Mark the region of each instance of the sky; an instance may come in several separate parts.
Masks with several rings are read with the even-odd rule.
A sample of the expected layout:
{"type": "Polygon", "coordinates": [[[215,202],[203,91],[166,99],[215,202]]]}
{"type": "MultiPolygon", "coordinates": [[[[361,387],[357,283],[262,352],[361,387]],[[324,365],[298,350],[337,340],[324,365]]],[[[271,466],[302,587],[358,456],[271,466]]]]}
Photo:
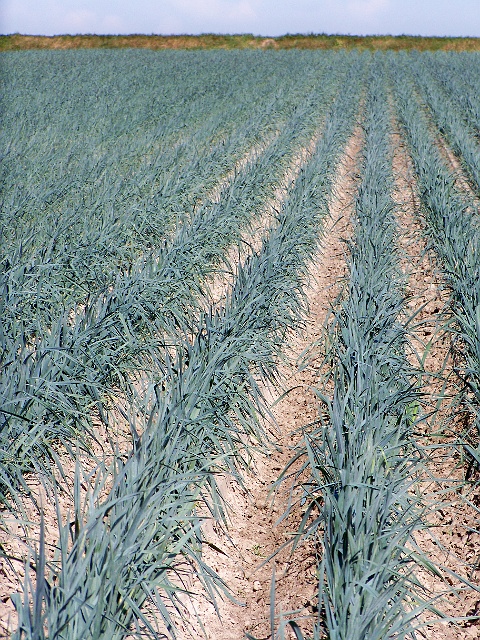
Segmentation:
{"type": "Polygon", "coordinates": [[[129,34],[133,33],[154,34],[250,33],[255,35],[274,36],[290,33],[326,33],[366,35],[370,34],[456,36],[480,36],[480,0],[0,0],[0,34],[16,33],[45,35],[89,33],[104,34],[129,34]]]}

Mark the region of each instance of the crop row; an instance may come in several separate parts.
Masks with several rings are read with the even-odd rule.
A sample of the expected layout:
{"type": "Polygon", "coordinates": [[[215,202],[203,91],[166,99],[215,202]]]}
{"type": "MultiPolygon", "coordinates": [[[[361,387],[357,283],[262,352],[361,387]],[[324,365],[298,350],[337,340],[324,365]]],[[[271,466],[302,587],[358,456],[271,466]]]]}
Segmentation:
{"type": "Polygon", "coordinates": [[[428,121],[420,106],[406,69],[407,59],[401,58],[396,61],[395,72],[403,81],[395,85],[396,101],[399,118],[404,129],[415,168],[428,242],[437,255],[445,280],[451,291],[451,311],[454,322],[452,332],[457,344],[456,370],[466,392],[463,397],[470,405],[473,418],[468,439],[468,449],[479,465],[478,437],[480,430],[480,263],[478,257],[480,253],[480,230],[474,204],[469,194],[459,190],[455,183],[455,177],[447,167],[428,127],[428,121]]]}
{"type": "Polygon", "coordinates": [[[429,111],[440,130],[445,136],[452,149],[459,158],[476,192],[480,194],[480,147],[473,130],[469,126],[464,116],[464,111],[456,105],[455,101],[448,96],[447,92],[441,89],[426,65],[422,64],[423,60],[417,60],[411,69],[420,95],[428,107],[429,111]]]}
{"type": "Polygon", "coordinates": [[[462,113],[470,127],[474,130],[476,137],[480,137],[480,106],[478,102],[478,85],[480,78],[476,70],[478,66],[478,57],[427,55],[424,60],[431,72],[435,71],[435,76],[450,98],[462,108],[462,113]]]}
{"type": "Polygon", "coordinates": [[[342,89],[330,111],[313,157],[302,169],[260,250],[238,267],[236,279],[223,308],[201,315],[195,323],[189,340],[175,344],[154,388],[149,423],[125,463],[119,458],[114,469],[99,474],[91,493],[83,503],[77,495],[73,538],[68,524],[60,530],[59,557],[46,565],[41,543],[36,562],[36,587],[26,578],[24,604],[17,598],[19,625],[16,637],[37,638],[47,637],[86,638],[158,637],[152,621],[144,610],[154,606],[170,635],[175,633],[168,603],[180,613],[179,596],[183,571],[195,571],[211,595],[218,586],[218,578],[201,561],[201,519],[196,510],[200,500],[217,516],[215,473],[221,470],[233,472],[248,454],[247,436],[260,437],[255,418],[263,403],[256,379],[275,376],[275,361],[287,334],[297,325],[303,306],[302,288],[309,260],[317,245],[321,221],[327,210],[326,201],[338,157],[354,122],[361,64],[355,59],[342,89]],[[114,483],[106,498],[101,495],[113,471],[114,483]]]}
{"type": "MultiPolygon", "coordinates": [[[[2,211],[2,257],[11,263],[10,253],[21,245],[22,255],[30,258],[43,251],[57,265],[50,277],[59,277],[60,266],[71,278],[69,285],[91,290],[102,286],[113,265],[120,269],[148,248],[156,248],[174,231],[177,221],[188,220],[199,201],[255,146],[281,131],[305,97],[322,87],[319,83],[332,67],[327,59],[304,77],[304,81],[283,85],[285,73],[283,66],[257,65],[258,71],[246,73],[248,60],[215,60],[223,72],[215,84],[205,60],[201,59],[194,69],[182,55],[171,70],[172,59],[164,59],[161,64],[147,55],[145,69],[141,67],[143,56],[133,56],[121,75],[116,71],[123,58],[100,57],[90,53],[90,57],[45,57],[4,62],[4,146],[6,151],[2,164],[2,187],[5,194],[2,211]],[[48,74],[33,86],[29,80],[30,66],[41,71],[48,62],[48,74]],[[178,96],[178,81],[189,88],[181,101],[178,96]],[[105,81],[99,96],[95,83],[105,81]],[[227,77],[230,89],[222,93],[227,77]]],[[[296,65],[289,66],[292,76],[296,65]]]]}
{"type": "Polygon", "coordinates": [[[412,428],[420,395],[414,383],[414,374],[406,357],[405,305],[392,190],[390,112],[385,106],[388,100],[384,62],[377,58],[372,66],[363,122],[364,146],[361,168],[361,181],[356,199],[352,238],[349,242],[348,279],[333,311],[333,319],[328,328],[330,346],[326,354],[330,367],[323,391],[317,391],[323,407],[318,426],[308,431],[294,459],[304,461],[299,474],[309,476],[301,484],[307,505],[300,534],[314,537],[320,546],[319,563],[318,619],[314,636],[342,640],[381,640],[406,636],[412,632],[419,598],[414,571],[416,566],[408,547],[420,519],[420,507],[412,489],[419,472],[419,461],[412,440],[412,428]]]}
{"type": "MultiPolygon", "coordinates": [[[[314,134],[346,68],[337,66],[337,75],[302,100],[275,140],[237,172],[218,199],[204,202],[172,237],[133,261],[129,256],[124,269],[98,264],[96,254],[101,246],[110,244],[109,237],[90,242],[93,248],[79,253],[84,267],[100,274],[93,292],[87,282],[73,282],[83,295],[77,303],[77,290],[71,291],[73,277],[55,255],[40,251],[33,259],[23,255],[23,245],[5,259],[2,277],[2,314],[4,322],[1,340],[2,352],[1,404],[3,412],[2,429],[2,500],[5,504],[23,485],[22,474],[33,467],[44,470],[53,442],[59,438],[70,441],[90,431],[92,413],[108,423],[107,408],[110,398],[121,395],[136,403],[136,386],[142,373],[164,363],[165,345],[172,341],[177,331],[186,331],[203,303],[207,288],[206,278],[223,266],[228,248],[240,242],[241,234],[270,198],[295,154],[314,134]]],[[[59,241],[54,254],[60,251],[63,242],[59,241]]]]}

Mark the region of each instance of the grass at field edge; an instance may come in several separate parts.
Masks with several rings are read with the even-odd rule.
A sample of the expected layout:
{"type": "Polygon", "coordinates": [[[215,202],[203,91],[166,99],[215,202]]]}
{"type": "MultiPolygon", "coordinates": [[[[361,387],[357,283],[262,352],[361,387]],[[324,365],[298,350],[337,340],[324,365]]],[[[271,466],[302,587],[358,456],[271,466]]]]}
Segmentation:
{"type": "Polygon", "coordinates": [[[114,48],[183,49],[350,49],[377,50],[411,50],[476,51],[480,50],[480,38],[470,37],[427,37],[403,35],[397,36],[368,36],[312,34],[308,35],[299,34],[274,37],[263,37],[250,34],[232,35],[207,34],[197,35],[143,35],[139,34],[125,35],[61,35],[49,36],[15,34],[0,35],[0,51],[36,49],[114,48]]]}

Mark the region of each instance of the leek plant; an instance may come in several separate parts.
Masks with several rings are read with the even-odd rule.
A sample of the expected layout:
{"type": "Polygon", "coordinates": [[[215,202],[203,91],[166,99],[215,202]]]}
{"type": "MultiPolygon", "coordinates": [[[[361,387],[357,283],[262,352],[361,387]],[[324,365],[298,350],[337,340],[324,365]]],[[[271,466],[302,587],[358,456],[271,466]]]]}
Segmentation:
{"type": "Polygon", "coordinates": [[[330,366],[323,390],[318,390],[321,407],[318,423],[308,428],[288,468],[301,461],[298,479],[306,511],[296,540],[309,535],[319,544],[318,616],[313,637],[333,640],[382,640],[414,637],[415,619],[423,605],[423,592],[415,576],[416,562],[412,535],[421,522],[421,511],[415,491],[415,483],[419,473],[419,457],[412,439],[412,408],[419,402],[420,392],[415,383],[416,376],[406,357],[407,333],[403,321],[406,309],[403,277],[400,272],[394,204],[392,200],[391,135],[384,59],[375,55],[370,74],[363,122],[364,144],[360,183],[353,222],[353,238],[348,243],[349,274],[342,292],[332,311],[332,320],[328,328],[328,349],[326,361],[330,366]]]}
{"type": "Polygon", "coordinates": [[[194,573],[211,599],[224,584],[202,560],[201,516],[198,511],[199,501],[219,519],[223,508],[214,477],[219,471],[237,475],[249,458],[252,438],[259,445],[266,438],[257,416],[267,413],[258,380],[276,380],[276,366],[288,334],[297,328],[305,308],[303,289],[308,273],[308,265],[316,249],[337,161],[355,121],[364,58],[353,56],[348,77],[327,115],[323,134],[310,161],[303,168],[259,251],[253,253],[238,267],[235,281],[223,307],[201,315],[183,343],[176,342],[152,389],[152,409],[145,429],[127,460],[117,459],[113,470],[98,470],[98,479],[83,500],[76,494],[74,527],[60,525],[58,556],[47,563],[41,548],[35,559],[36,584],[26,575],[23,600],[15,599],[20,622],[14,638],[87,638],[176,637],[174,612],[182,618],[181,599],[188,596],[184,577],[194,573]],[[113,471],[114,482],[106,498],[102,494],[109,471],[113,471]]]}
{"type": "Polygon", "coordinates": [[[415,79],[418,91],[434,121],[459,159],[475,191],[480,195],[480,146],[474,132],[465,121],[461,110],[457,109],[454,100],[449,98],[447,94],[440,89],[421,58],[416,60],[416,64],[412,65],[411,71],[415,79]]]}
{"type": "MultiPolygon", "coordinates": [[[[137,245],[143,236],[145,243],[144,251],[137,257],[139,249],[123,248],[118,228],[108,229],[107,219],[97,230],[90,222],[84,248],[67,246],[61,232],[54,232],[47,245],[40,250],[35,249],[37,239],[13,246],[4,258],[4,270],[1,276],[3,330],[1,338],[3,368],[0,388],[2,460],[0,502],[9,506],[19,491],[29,491],[23,477],[26,471],[48,472],[48,459],[58,462],[54,444],[61,440],[74,452],[77,439],[84,439],[84,446],[93,432],[92,416],[109,424],[108,409],[119,395],[126,397],[133,410],[146,410],[138,396],[138,383],[143,375],[164,365],[166,346],[191,324],[205,303],[207,291],[206,278],[224,266],[227,250],[240,242],[241,234],[269,199],[295,153],[305,144],[317,129],[347,67],[345,58],[337,63],[336,74],[305,96],[295,108],[289,107],[290,115],[275,140],[237,172],[223,190],[219,200],[207,200],[199,205],[171,237],[148,250],[151,239],[148,229],[138,230],[137,245]],[[119,236],[120,248],[102,260],[97,258],[103,247],[110,246],[116,232],[119,236]],[[82,274],[67,255],[78,250],[82,274]]],[[[59,215],[59,224],[67,228],[82,221],[77,212],[65,220],[59,215]]],[[[272,105],[288,101],[279,92],[272,105]]],[[[266,113],[260,112],[251,122],[263,121],[266,113]]],[[[133,224],[127,215],[121,225],[133,224]]],[[[212,175],[217,175],[215,166],[211,165],[212,175]]],[[[187,186],[181,181],[181,192],[187,186]]]]}
{"type": "Polygon", "coordinates": [[[51,56],[30,52],[25,56],[2,56],[2,146],[6,149],[0,171],[3,197],[0,213],[2,240],[0,256],[7,268],[24,265],[30,273],[36,263],[39,274],[33,274],[27,289],[46,293],[40,305],[50,300],[51,292],[45,281],[58,282],[63,299],[68,296],[81,303],[87,294],[107,288],[117,272],[126,270],[145,252],[158,250],[175,232],[177,225],[190,220],[199,204],[255,145],[270,140],[286,126],[306,96],[314,92],[322,102],[324,89],[333,86],[328,77],[322,81],[332,67],[328,57],[299,74],[296,57],[250,66],[245,58],[200,56],[175,56],[137,52],[101,56],[101,52],[64,52],[51,56]],[[294,80],[286,78],[288,70],[294,80]]]}
{"type": "Polygon", "coordinates": [[[454,56],[442,54],[438,52],[434,54],[426,54],[423,59],[429,70],[435,74],[435,78],[453,101],[460,107],[462,116],[475,133],[476,137],[480,139],[480,106],[478,100],[478,89],[480,82],[480,77],[476,70],[479,60],[478,54],[474,53],[467,55],[463,54],[454,56]]]}
{"type": "Polygon", "coordinates": [[[451,293],[450,309],[454,321],[452,332],[461,346],[456,359],[456,371],[465,388],[461,398],[471,407],[472,418],[469,433],[465,434],[467,450],[473,458],[475,466],[480,466],[480,452],[478,448],[478,438],[480,430],[480,263],[478,257],[480,253],[480,230],[478,216],[474,214],[475,206],[471,198],[456,186],[454,177],[446,165],[428,128],[428,122],[418,103],[413,86],[405,68],[408,61],[404,56],[391,62],[392,68],[402,82],[395,85],[396,103],[399,118],[407,140],[415,169],[425,226],[427,243],[437,254],[441,270],[451,293]]]}

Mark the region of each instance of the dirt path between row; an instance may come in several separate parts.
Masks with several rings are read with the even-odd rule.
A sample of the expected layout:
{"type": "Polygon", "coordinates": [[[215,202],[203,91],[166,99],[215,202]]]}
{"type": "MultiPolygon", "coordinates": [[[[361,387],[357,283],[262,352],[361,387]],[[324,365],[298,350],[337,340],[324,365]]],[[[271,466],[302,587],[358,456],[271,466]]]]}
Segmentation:
{"type": "MultiPolygon", "coordinates": [[[[441,328],[447,318],[443,316],[449,295],[435,262],[435,257],[431,251],[427,252],[419,216],[420,204],[415,191],[415,178],[411,160],[399,134],[395,134],[392,141],[394,150],[393,165],[395,181],[394,198],[398,206],[399,242],[405,256],[401,267],[408,279],[406,293],[410,298],[410,313],[418,312],[412,334],[412,348],[420,358],[426,353],[424,362],[425,378],[423,409],[425,413],[438,409],[432,419],[420,426],[423,431],[416,436],[420,446],[429,447],[428,471],[420,490],[427,500],[432,493],[444,492],[445,508],[429,512],[429,524],[434,526],[431,530],[417,531],[415,541],[430,560],[445,567],[444,580],[422,570],[416,573],[433,596],[446,595],[435,603],[445,614],[452,617],[474,615],[479,604],[480,594],[462,589],[461,580],[452,575],[448,575],[448,571],[472,579],[468,565],[475,561],[475,548],[479,549],[480,537],[470,530],[475,527],[475,513],[456,490],[463,479],[465,470],[457,450],[452,446],[462,428],[453,419],[448,406],[450,397],[456,393],[455,379],[449,354],[451,337],[441,328]],[[446,594],[452,586],[461,590],[458,598],[454,593],[446,594]],[[444,368],[442,380],[434,376],[444,368]],[[439,398],[446,393],[447,397],[439,404],[439,398]]],[[[477,623],[465,622],[457,626],[450,622],[436,622],[423,629],[424,636],[430,640],[464,640],[468,638],[480,638],[480,627],[477,623]]],[[[411,353],[411,361],[414,366],[419,366],[417,355],[411,353]]],[[[427,613],[425,620],[436,617],[427,613]]]]}
{"type": "MultiPolygon", "coordinates": [[[[220,618],[215,612],[212,606],[200,603],[197,610],[209,640],[242,640],[247,632],[258,639],[270,638],[270,590],[272,574],[275,567],[276,583],[275,607],[277,627],[282,613],[296,611],[292,617],[309,616],[315,609],[317,587],[316,574],[316,559],[312,548],[304,543],[291,558],[289,547],[283,550],[271,560],[266,560],[295,534],[302,514],[295,508],[287,519],[277,522],[289,503],[290,490],[286,482],[273,498],[272,487],[292,455],[292,449],[300,437],[291,433],[317,418],[317,402],[311,387],[318,383],[318,369],[313,362],[306,368],[296,365],[284,369],[285,389],[293,389],[273,408],[278,431],[272,433],[279,448],[268,457],[258,457],[250,475],[245,480],[245,492],[240,491],[236,483],[225,480],[223,487],[225,497],[230,506],[228,539],[209,525],[205,530],[207,540],[223,550],[225,556],[207,548],[204,556],[206,563],[213,567],[229,586],[240,605],[225,599],[218,603],[220,618]]],[[[319,253],[311,267],[311,281],[307,291],[310,312],[304,332],[289,345],[294,361],[313,343],[321,338],[323,325],[332,302],[338,293],[338,283],[344,277],[346,268],[344,238],[349,235],[349,223],[356,186],[356,166],[361,144],[361,133],[358,128],[350,140],[338,170],[334,195],[331,200],[330,211],[319,253]]],[[[304,618],[299,625],[311,635],[312,621],[304,618]]],[[[190,622],[194,623],[193,611],[190,622]]],[[[185,629],[185,638],[190,637],[185,629]]]]}
{"type": "Polygon", "coordinates": [[[262,240],[273,222],[275,215],[281,210],[291,188],[301,171],[311,158],[323,133],[324,122],[322,122],[305,146],[301,146],[293,153],[289,164],[271,196],[263,205],[260,210],[253,215],[247,229],[242,232],[238,246],[232,246],[228,251],[220,270],[207,279],[207,284],[211,301],[214,306],[220,306],[224,304],[229,289],[233,286],[235,279],[235,268],[231,266],[244,263],[250,253],[260,251],[262,240]]]}
{"type": "MultiPolygon", "coordinates": [[[[0,530],[0,543],[4,551],[13,559],[14,571],[8,560],[0,558],[0,638],[9,637],[16,627],[17,616],[10,597],[12,593],[20,591],[24,576],[24,561],[28,554],[28,547],[25,543],[26,536],[21,523],[15,516],[7,514],[4,518],[3,526],[0,530]]],[[[265,205],[257,220],[253,220],[248,245],[258,248],[262,234],[271,222],[274,213],[281,205],[303,165],[310,159],[323,130],[323,122],[304,146],[299,147],[292,155],[291,161],[272,198],[265,205]]],[[[253,146],[205,197],[201,204],[218,202],[238,173],[262,155],[278,136],[278,133],[253,146]]],[[[47,552],[51,552],[55,547],[58,536],[57,513],[52,495],[48,495],[39,484],[36,476],[33,474],[27,478],[27,482],[34,496],[41,502],[45,523],[45,529],[47,544],[47,552]]],[[[67,490],[60,493],[59,498],[62,514],[72,512],[73,506],[68,491],[74,486],[75,462],[65,453],[61,451],[57,454],[61,460],[66,480],[58,477],[59,486],[67,490]]],[[[115,442],[126,455],[131,449],[131,440],[128,426],[119,411],[115,409],[112,413],[112,423],[118,431],[118,438],[115,442]]],[[[39,513],[26,499],[24,507],[28,516],[30,540],[37,540],[39,536],[39,513]]],[[[224,298],[226,288],[233,280],[233,273],[226,277],[212,278],[211,286],[220,303],[224,298]]],[[[103,425],[99,422],[95,424],[99,442],[107,442],[108,438],[103,425]]],[[[85,455],[82,459],[82,467],[89,470],[95,462],[85,455]]],[[[93,444],[93,454],[100,461],[104,453],[101,447],[93,444]]],[[[231,250],[231,261],[237,263],[238,248],[231,250]]],[[[128,404],[122,408],[128,414],[128,404]]],[[[122,398],[117,398],[120,407],[122,398]]],[[[247,244],[247,237],[245,233],[245,248],[247,244]]],[[[140,386],[137,391],[142,394],[140,386]]]]}
{"type": "Polygon", "coordinates": [[[475,188],[468,175],[467,171],[462,164],[461,158],[459,158],[449,145],[445,137],[438,133],[436,133],[436,137],[437,145],[443,158],[451,170],[454,177],[456,186],[471,200],[473,205],[478,209],[480,209],[480,199],[476,193],[475,188]]]}

